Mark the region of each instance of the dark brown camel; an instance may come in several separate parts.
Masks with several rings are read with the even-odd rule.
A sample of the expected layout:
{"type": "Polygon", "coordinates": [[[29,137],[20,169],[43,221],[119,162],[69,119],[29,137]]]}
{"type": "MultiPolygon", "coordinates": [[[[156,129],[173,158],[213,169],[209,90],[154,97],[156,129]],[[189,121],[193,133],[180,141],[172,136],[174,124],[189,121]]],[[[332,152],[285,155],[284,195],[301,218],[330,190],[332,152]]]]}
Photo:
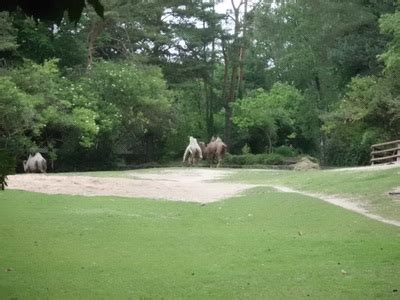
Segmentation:
{"type": "Polygon", "coordinates": [[[207,158],[211,168],[213,165],[213,163],[217,163],[216,168],[220,167],[225,154],[227,149],[227,145],[218,137],[217,138],[213,137],[212,138],[209,144],[205,145],[205,143],[200,141],[199,145],[201,149],[203,154],[203,158],[207,158]]]}

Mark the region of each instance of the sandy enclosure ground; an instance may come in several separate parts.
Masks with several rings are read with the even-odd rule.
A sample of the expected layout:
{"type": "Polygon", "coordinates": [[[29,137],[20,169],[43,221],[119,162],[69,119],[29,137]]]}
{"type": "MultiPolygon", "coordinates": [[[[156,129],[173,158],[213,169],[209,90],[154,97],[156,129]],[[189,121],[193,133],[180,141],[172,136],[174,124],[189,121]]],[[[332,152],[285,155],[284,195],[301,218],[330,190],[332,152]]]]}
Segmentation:
{"type": "Polygon", "coordinates": [[[161,199],[179,201],[206,203],[213,202],[238,195],[245,190],[254,187],[254,185],[233,183],[218,182],[217,180],[231,174],[234,171],[226,170],[204,169],[174,169],[172,170],[154,170],[154,172],[127,172],[125,178],[113,177],[71,176],[47,174],[21,174],[8,176],[8,188],[51,194],[61,194],[91,196],[114,196],[142,198],[161,199]]]}

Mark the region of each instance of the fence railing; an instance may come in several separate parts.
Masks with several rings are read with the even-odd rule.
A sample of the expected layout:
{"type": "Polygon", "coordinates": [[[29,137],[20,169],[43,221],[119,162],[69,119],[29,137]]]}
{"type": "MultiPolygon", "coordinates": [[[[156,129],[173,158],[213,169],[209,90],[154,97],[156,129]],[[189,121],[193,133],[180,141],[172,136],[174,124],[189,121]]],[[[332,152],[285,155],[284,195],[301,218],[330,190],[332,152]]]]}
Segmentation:
{"type": "Polygon", "coordinates": [[[400,140],[394,140],[396,141],[385,142],[387,143],[376,144],[371,146],[371,163],[372,165],[382,163],[400,163],[400,140]]]}

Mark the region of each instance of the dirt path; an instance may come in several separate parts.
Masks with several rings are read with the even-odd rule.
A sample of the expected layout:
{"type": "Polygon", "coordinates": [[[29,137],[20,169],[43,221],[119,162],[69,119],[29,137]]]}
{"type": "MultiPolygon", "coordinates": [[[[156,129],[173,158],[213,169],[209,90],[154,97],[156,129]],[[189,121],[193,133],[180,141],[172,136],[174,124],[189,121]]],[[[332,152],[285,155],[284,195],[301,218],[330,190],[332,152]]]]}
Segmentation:
{"type": "Polygon", "coordinates": [[[393,225],[400,227],[400,221],[393,220],[387,219],[381,216],[371,213],[364,207],[359,203],[351,199],[347,199],[347,198],[329,195],[302,191],[296,190],[288,187],[275,185],[270,185],[275,189],[281,192],[290,193],[298,193],[304,195],[322,200],[341,207],[355,212],[363,215],[369,218],[385,223],[393,225]]]}

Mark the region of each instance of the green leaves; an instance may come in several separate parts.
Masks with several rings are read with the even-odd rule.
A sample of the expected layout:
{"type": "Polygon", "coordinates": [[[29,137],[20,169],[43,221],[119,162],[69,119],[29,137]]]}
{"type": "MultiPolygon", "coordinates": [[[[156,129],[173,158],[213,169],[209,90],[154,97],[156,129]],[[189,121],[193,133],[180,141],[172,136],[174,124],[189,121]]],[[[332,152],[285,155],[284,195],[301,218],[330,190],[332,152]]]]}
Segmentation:
{"type": "Polygon", "coordinates": [[[134,132],[135,134],[142,135],[149,131],[155,132],[159,130],[157,126],[162,126],[163,119],[168,117],[170,108],[169,95],[166,86],[159,69],[155,67],[136,66],[135,64],[122,64],[107,62],[103,62],[95,64],[89,76],[85,79],[85,83],[90,90],[97,93],[98,97],[103,100],[98,104],[105,107],[107,103],[115,106],[116,111],[115,118],[121,117],[125,128],[123,131],[134,132]]]}
{"type": "Polygon", "coordinates": [[[3,147],[20,135],[23,135],[25,131],[29,129],[33,130],[36,125],[34,122],[35,115],[32,98],[31,96],[25,93],[13,82],[11,77],[3,76],[0,79],[0,145],[3,147]]]}
{"type": "Polygon", "coordinates": [[[383,33],[389,34],[392,36],[392,40],[389,44],[387,49],[384,53],[379,56],[385,64],[385,71],[391,71],[399,73],[400,71],[400,11],[390,14],[385,15],[380,18],[380,27],[383,33]]]}
{"type": "Polygon", "coordinates": [[[73,109],[71,116],[72,125],[80,130],[79,144],[86,148],[90,148],[94,143],[94,139],[97,135],[99,131],[99,127],[96,122],[99,117],[97,113],[91,110],[81,107],[73,109]]]}
{"type": "Polygon", "coordinates": [[[4,149],[0,149],[0,190],[4,190],[7,185],[7,175],[13,174],[15,171],[15,157],[12,156],[9,152],[4,149]]]}
{"type": "Polygon", "coordinates": [[[293,115],[295,109],[302,97],[298,90],[291,86],[286,84],[276,83],[269,92],[259,89],[255,91],[247,97],[234,104],[234,123],[242,127],[262,126],[268,124],[273,123],[278,119],[284,122],[292,122],[290,119],[293,115]]]}
{"type": "Polygon", "coordinates": [[[0,29],[1,27],[0,34],[0,52],[5,51],[15,51],[17,48],[17,43],[15,33],[15,29],[12,25],[10,21],[11,21],[11,19],[6,13],[2,12],[0,14],[0,29]]]}
{"type": "MultiPolygon", "coordinates": [[[[85,7],[85,0],[53,0],[42,2],[38,1],[18,0],[3,0],[0,4],[0,11],[6,10],[11,12],[20,9],[28,16],[32,16],[36,20],[47,20],[59,24],[63,18],[65,10],[68,14],[70,22],[78,22],[84,7],[85,7]]],[[[103,17],[104,9],[99,0],[88,0],[88,2],[95,10],[99,16],[103,17]]]]}
{"type": "Polygon", "coordinates": [[[236,102],[233,106],[234,110],[233,123],[240,128],[245,129],[258,128],[264,131],[270,138],[275,137],[279,129],[288,127],[291,128],[290,132],[286,132],[283,139],[291,138],[297,136],[294,134],[295,128],[295,120],[298,106],[299,106],[303,98],[299,91],[290,85],[280,83],[276,83],[271,90],[267,92],[261,89],[255,91],[247,97],[236,102]]]}

